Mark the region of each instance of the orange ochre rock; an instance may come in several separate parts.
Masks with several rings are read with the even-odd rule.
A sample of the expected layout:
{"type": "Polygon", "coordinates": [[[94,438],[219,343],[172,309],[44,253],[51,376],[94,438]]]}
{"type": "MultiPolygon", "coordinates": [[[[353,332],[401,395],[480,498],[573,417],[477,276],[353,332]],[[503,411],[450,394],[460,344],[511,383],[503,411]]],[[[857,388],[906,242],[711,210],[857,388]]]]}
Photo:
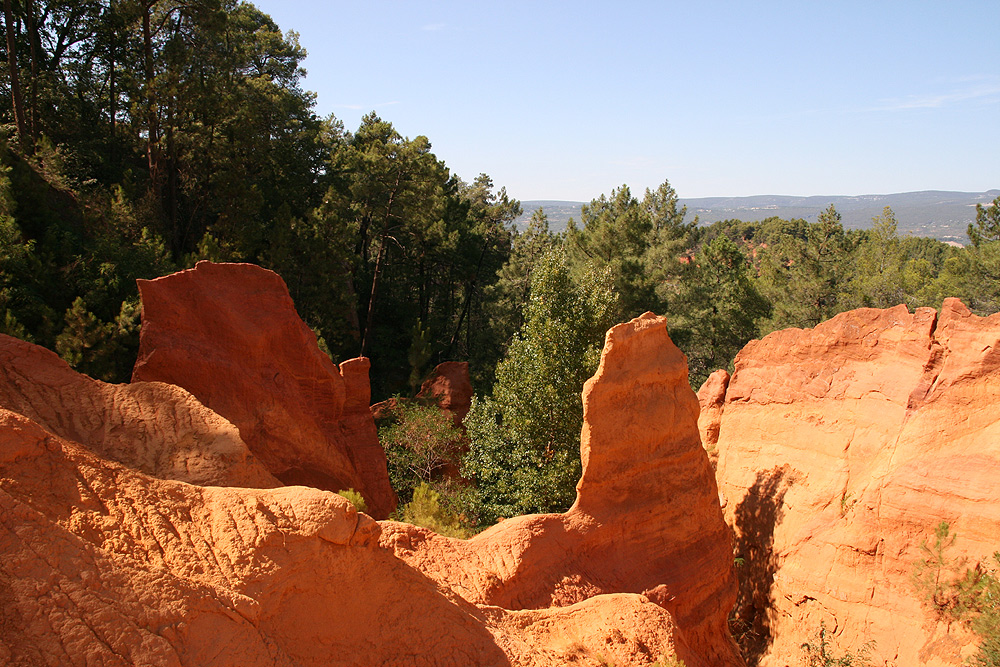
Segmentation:
{"type": "Polygon", "coordinates": [[[377,423],[388,418],[401,401],[417,400],[421,405],[435,405],[452,416],[456,427],[461,426],[470,409],[473,392],[469,375],[468,362],[452,362],[439,363],[423,383],[415,398],[393,397],[370,406],[373,417],[377,423]]]}
{"type": "MultiPolygon", "coordinates": [[[[928,308],[861,309],[841,314],[809,330],[787,329],[748,344],[738,355],[717,423],[719,460],[717,474],[728,523],[735,529],[740,587],[736,625],[744,629],[749,663],[777,667],[801,662],[801,645],[825,625],[832,654],[855,651],[872,641],[871,665],[959,665],[975,648],[975,640],[960,624],[943,622],[930,608],[912,577],[924,543],[934,543],[934,529],[944,520],[957,538],[945,554],[969,566],[988,561],[1000,543],[1000,315],[976,317],[958,299],[946,299],[940,313],[928,308]]],[[[716,410],[718,390],[702,388],[706,411],[716,410]]]]}
{"type": "Polygon", "coordinates": [[[307,487],[245,488],[200,485],[160,477],[176,477],[176,463],[150,465],[143,451],[169,451],[168,437],[143,438],[175,420],[189,420],[174,446],[191,449],[207,432],[239,442],[232,428],[180,388],[154,383],[116,387],[83,379],[34,346],[3,340],[15,370],[36,369],[5,389],[0,416],[0,664],[163,665],[172,667],[282,665],[645,665],[676,653],[691,667],[742,665],[725,625],[735,592],[730,545],[708,460],[696,434],[697,402],[688,385],[684,359],[668,339],[664,319],[646,315],[609,332],[600,371],[585,387],[584,470],[576,504],[567,514],[514,518],[467,542],[439,537],[422,529],[391,522],[376,523],[333,492],[307,487]],[[157,411],[131,393],[163,398],[163,414],[140,416],[157,411]]]}
{"type": "Polygon", "coordinates": [[[383,521],[381,543],[409,564],[472,603],[514,610],[529,610],[574,605],[612,593],[637,593],[661,605],[672,617],[676,653],[689,667],[743,665],[727,629],[727,615],[734,601],[735,587],[730,535],[724,523],[712,470],[697,431],[698,401],[688,382],[686,359],[668,337],[665,319],[649,313],[608,331],[598,372],[583,387],[584,421],[581,445],[583,471],[575,504],[566,514],[532,515],[510,518],[469,540],[449,539],[407,524],[383,521]]]}
{"type": "Polygon", "coordinates": [[[194,268],[153,280],[138,280],[143,309],[140,349],[132,381],[160,381],[185,388],[205,405],[235,424],[248,447],[272,474],[286,484],[300,484],[333,491],[353,489],[362,494],[373,517],[384,518],[395,508],[396,497],[389,483],[385,458],[370,411],[369,361],[362,357],[335,364],[317,346],[316,336],[298,316],[284,282],[276,273],[254,265],[199,262],[194,268]]]}
{"type": "Polygon", "coordinates": [[[473,393],[469,373],[468,362],[459,362],[451,361],[438,364],[430,375],[422,384],[416,397],[436,400],[438,407],[451,413],[457,426],[462,423],[470,410],[473,393]]]}
{"type": "Polygon", "coordinates": [[[0,334],[0,407],[24,415],[55,435],[83,444],[96,454],[157,477],[202,485],[239,486],[269,488],[281,486],[248,449],[235,426],[203,405],[187,391],[176,386],[155,382],[140,382],[118,385],[97,381],[75,371],[51,350],[0,334]]]}

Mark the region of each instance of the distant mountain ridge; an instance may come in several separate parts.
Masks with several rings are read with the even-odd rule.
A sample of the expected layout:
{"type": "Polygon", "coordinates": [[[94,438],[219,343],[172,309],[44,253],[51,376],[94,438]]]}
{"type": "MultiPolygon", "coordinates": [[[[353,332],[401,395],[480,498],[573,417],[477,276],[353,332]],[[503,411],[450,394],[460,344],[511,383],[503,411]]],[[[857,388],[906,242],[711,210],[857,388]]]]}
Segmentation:
{"type": "MultiPolygon", "coordinates": [[[[832,203],[841,215],[844,226],[850,229],[865,228],[871,226],[872,218],[881,214],[885,206],[890,206],[896,214],[899,234],[932,237],[944,241],[967,243],[966,229],[975,219],[975,204],[988,204],[1000,194],[1000,188],[979,193],[933,190],[891,194],[815,196],[762,195],[742,197],[714,197],[681,199],[680,203],[688,208],[688,219],[697,216],[702,225],[726,219],[755,221],[777,216],[786,219],[801,218],[814,223],[822,211],[832,203]]],[[[532,212],[541,207],[549,218],[550,227],[556,232],[564,229],[570,217],[579,221],[583,202],[551,200],[521,201],[525,213],[514,222],[520,229],[526,226],[532,212]]]]}

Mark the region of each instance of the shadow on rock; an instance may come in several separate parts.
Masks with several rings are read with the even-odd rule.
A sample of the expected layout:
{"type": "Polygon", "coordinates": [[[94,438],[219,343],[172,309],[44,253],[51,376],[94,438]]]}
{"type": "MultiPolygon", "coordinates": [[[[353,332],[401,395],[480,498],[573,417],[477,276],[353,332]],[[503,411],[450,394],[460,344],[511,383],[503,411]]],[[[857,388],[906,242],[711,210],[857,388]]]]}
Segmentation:
{"type": "Polygon", "coordinates": [[[735,554],[739,588],[737,601],[730,618],[730,626],[749,667],[756,666],[772,642],[770,611],[774,603],[772,587],[779,561],[773,551],[774,530],[783,517],[783,498],[794,479],[788,465],[757,473],[757,478],[735,511],[735,554]]]}

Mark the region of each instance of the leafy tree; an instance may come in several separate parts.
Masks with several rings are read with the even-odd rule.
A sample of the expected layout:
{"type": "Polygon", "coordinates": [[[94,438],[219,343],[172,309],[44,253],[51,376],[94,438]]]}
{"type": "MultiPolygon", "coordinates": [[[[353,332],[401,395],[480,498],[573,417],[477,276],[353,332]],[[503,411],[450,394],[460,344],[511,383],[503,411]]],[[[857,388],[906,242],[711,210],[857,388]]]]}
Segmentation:
{"type": "Polygon", "coordinates": [[[411,400],[397,400],[388,424],[379,427],[379,439],[386,451],[390,482],[402,502],[408,502],[418,484],[437,482],[449,468],[456,469],[465,438],[461,428],[456,427],[451,416],[434,405],[411,400]]]}
{"type": "Polygon", "coordinates": [[[608,273],[590,274],[582,284],[574,283],[565,253],[557,249],[546,255],[533,273],[526,320],[497,369],[497,379],[490,397],[475,399],[466,423],[471,449],[463,460],[462,474],[474,484],[472,504],[482,525],[500,518],[532,512],[564,511],[574,500],[576,482],[580,476],[579,437],[582,424],[581,385],[596,369],[604,330],[608,327],[614,301],[608,273]]]}
{"type": "Polygon", "coordinates": [[[976,221],[968,226],[968,235],[974,247],[979,248],[982,244],[1000,240],[1000,195],[987,206],[976,204],[976,221]]]}
{"type": "Polygon", "coordinates": [[[624,321],[649,310],[664,311],[669,296],[676,288],[676,280],[682,268],[678,259],[689,243],[694,224],[684,225],[686,209],[678,207],[677,195],[667,181],[655,191],[647,190],[641,202],[633,196],[627,186],[614,190],[610,197],[602,196],[582,208],[580,228],[571,218],[566,233],[566,243],[578,275],[595,270],[609,270],[618,298],[615,320],[624,321]]]}
{"type": "Polygon", "coordinates": [[[491,357],[470,365],[474,389],[490,388],[495,380],[494,369],[496,364],[506,351],[514,335],[524,324],[525,308],[529,301],[532,277],[542,258],[559,244],[560,238],[550,231],[547,217],[541,208],[533,212],[525,229],[520,232],[514,231],[510,252],[506,261],[496,273],[496,281],[484,288],[483,303],[483,312],[490,338],[491,357]]]}
{"type": "Polygon", "coordinates": [[[698,223],[697,217],[685,223],[686,207],[679,207],[679,198],[669,182],[665,181],[654,191],[647,189],[641,205],[650,219],[652,228],[649,245],[644,256],[645,270],[654,284],[657,301],[646,310],[665,311],[672,297],[678,292],[680,283],[689,265],[681,261],[694,246],[698,223]]]}
{"type": "Polygon", "coordinates": [[[886,206],[881,215],[873,218],[873,227],[867,231],[855,254],[853,274],[842,297],[846,309],[862,307],[888,308],[908,301],[903,276],[904,255],[898,234],[896,217],[891,208],[886,206]]]}
{"type": "Polygon", "coordinates": [[[832,205],[820,215],[817,223],[811,224],[801,220],[788,222],[776,220],[764,222],[780,229],[775,233],[765,231],[757,245],[758,257],[758,276],[755,282],[763,296],[773,304],[772,315],[761,325],[762,333],[788,327],[809,328],[839,312],[838,296],[847,277],[848,260],[853,249],[853,243],[842,227],[840,215],[832,205]]]}
{"type": "Polygon", "coordinates": [[[697,388],[714,370],[729,366],[736,353],[750,340],[759,334],[759,321],[770,313],[770,305],[752,284],[747,258],[739,247],[725,235],[721,234],[702,246],[694,261],[694,269],[681,285],[680,291],[670,312],[672,324],[672,336],[688,358],[690,382],[697,388]]]}

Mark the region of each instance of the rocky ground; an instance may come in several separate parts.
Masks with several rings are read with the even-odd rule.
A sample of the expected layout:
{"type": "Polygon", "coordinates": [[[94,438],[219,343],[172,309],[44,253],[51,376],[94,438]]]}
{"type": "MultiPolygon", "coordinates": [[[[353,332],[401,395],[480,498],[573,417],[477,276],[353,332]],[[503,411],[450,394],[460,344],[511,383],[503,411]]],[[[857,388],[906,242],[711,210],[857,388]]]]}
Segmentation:
{"type": "MultiPolygon", "coordinates": [[[[686,360],[669,339],[666,319],[648,314],[609,330],[599,370],[584,388],[583,471],[576,503],[567,513],[512,518],[466,541],[384,519],[395,505],[369,406],[366,359],[331,363],[297,315],[280,277],[256,266],[199,264],[197,268],[141,284],[144,312],[141,350],[131,385],[108,385],[77,374],[50,351],[0,335],[0,665],[644,665],[676,656],[692,667],[744,665],[729,629],[735,630],[751,665],[800,665],[802,645],[822,624],[840,651],[871,645],[873,665],[957,665],[975,648],[974,636],[934,615],[911,580],[921,544],[946,520],[956,536],[953,553],[974,565],[1000,546],[1000,316],[978,318],[952,299],[941,310],[896,308],[847,312],[813,329],[780,331],[745,347],[732,372],[715,374],[696,397],[688,385],[686,360]],[[332,491],[353,487],[365,495],[371,518],[332,491]]],[[[461,365],[445,368],[423,390],[455,414],[467,408],[461,365]]]]}

